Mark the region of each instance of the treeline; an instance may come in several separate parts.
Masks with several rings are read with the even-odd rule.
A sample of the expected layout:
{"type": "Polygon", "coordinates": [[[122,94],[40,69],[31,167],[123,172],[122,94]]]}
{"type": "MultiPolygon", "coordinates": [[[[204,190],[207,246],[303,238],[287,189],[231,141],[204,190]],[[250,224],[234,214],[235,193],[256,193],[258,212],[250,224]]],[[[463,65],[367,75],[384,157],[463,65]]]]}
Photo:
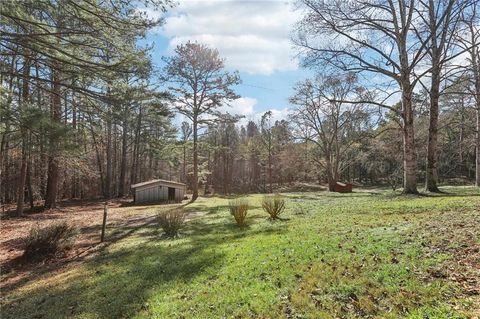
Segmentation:
{"type": "Polygon", "coordinates": [[[72,0],[48,1],[26,1],[3,1],[0,13],[1,46],[0,115],[0,195],[2,203],[17,202],[17,214],[22,214],[25,200],[33,207],[36,200],[42,200],[43,208],[54,208],[59,199],[121,196],[127,194],[130,183],[152,177],[155,172],[168,165],[160,153],[174,136],[170,121],[172,115],[165,103],[165,94],[159,93],[150,83],[152,68],[149,49],[138,45],[137,40],[143,38],[149,29],[160,24],[162,20],[152,20],[135,7],[143,4],[161,12],[165,11],[168,1],[76,1],[72,0]]]}
{"type": "Polygon", "coordinates": [[[1,43],[0,48],[0,198],[2,203],[16,203],[16,212],[21,215],[25,205],[53,208],[60,199],[128,197],[131,184],[155,178],[175,179],[187,183],[194,201],[200,191],[224,193],[249,192],[272,192],[296,182],[327,183],[331,190],[337,181],[352,181],[364,184],[390,184],[393,188],[403,187],[405,193],[417,193],[419,181],[430,191],[437,191],[442,179],[480,180],[480,39],[478,1],[434,0],[325,1],[301,0],[304,16],[295,29],[294,43],[300,48],[303,66],[314,70],[317,76],[294,84],[289,119],[276,119],[267,111],[257,120],[247,122],[223,111],[223,107],[239,97],[234,90],[241,80],[237,72],[227,72],[218,50],[202,44],[189,42],[178,46],[173,55],[163,58],[162,69],[154,69],[149,48],[138,44],[150,29],[161,24],[162,20],[152,20],[136,7],[144,5],[164,13],[171,1],[52,1],[5,1],[0,12],[1,43]],[[179,128],[173,125],[174,114],[179,114],[186,120],[179,128]]]}
{"type": "MultiPolygon", "coordinates": [[[[302,183],[310,184],[324,184],[329,182],[328,172],[325,167],[325,153],[300,130],[296,121],[273,120],[270,112],[265,112],[260,121],[248,121],[246,125],[223,124],[208,128],[201,141],[200,183],[206,192],[212,191],[223,194],[253,192],[274,192],[280,189],[301,189],[302,183]]],[[[402,127],[398,124],[402,120],[391,112],[380,118],[373,108],[367,115],[368,122],[362,127],[351,127],[353,135],[344,131],[341,148],[345,151],[337,157],[330,155],[335,168],[332,172],[333,181],[353,182],[360,185],[380,185],[389,186],[395,189],[403,187],[402,127]]],[[[439,120],[439,155],[438,165],[439,183],[467,183],[475,181],[475,144],[476,110],[467,101],[465,92],[457,92],[440,103],[442,111],[439,120]]],[[[415,100],[417,137],[415,147],[418,157],[418,171],[419,181],[424,182],[426,173],[429,115],[427,107],[428,96],[417,94],[415,100]]],[[[187,145],[187,172],[191,171],[189,147],[187,145]]]]}
{"type": "Polygon", "coordinates": [[[318,71],[322,76],[297,88],[299,99],[294,100],[301,110],[302,126],[313,134],[312,142],[317,144],[326,157],[325,164],[328,174],[332,176],[331,166],[335,166],[326,153],[341,154],[335,144],[332,152],[329,140],[324,138],[332,130],[337,131],[345,122],[342,117],[350,117],[359,105],[375,106],[397,118],[402,131],[403,179],[403,192],[417,194],[420,156],[418,152],[420,111],[415,102],[415,95],[421,91],[427,92],[424,97],[428,114],[427,162],[425,170],[426,190],[438,193],[440,144],[439,133],[444,129],[439,122],[443,112],[448,111],[449,103],[441,104],[441,100],[456,99],[461,95],[464,105],[474,109],[470,114],[475,117],[476,185],[480,186],[480,54],[479,3],[475,0],[403,0],[347,1],[299,0],[304,16],[295,29],[294,41],[303,53],[303,65],[318,71]],[[325,113],[333,116],[329,127],[322,124],[325,113]],[[332,79],[331,74],[340,75],[341,84],[336,83],[338,79],[332,79]],[[399,108],[392,103],[392,97],[400,100],[399,108]]]}

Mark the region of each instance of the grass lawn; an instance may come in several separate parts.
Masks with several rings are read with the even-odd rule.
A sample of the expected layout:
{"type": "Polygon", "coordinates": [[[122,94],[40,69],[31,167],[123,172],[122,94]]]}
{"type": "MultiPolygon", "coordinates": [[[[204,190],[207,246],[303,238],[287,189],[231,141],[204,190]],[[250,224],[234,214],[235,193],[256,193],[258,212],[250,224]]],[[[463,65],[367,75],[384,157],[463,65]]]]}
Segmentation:
{"type": "Polygon", "coordinates": [[[2,294],[2,318],[299,318],[472,318],[480,314],[480,281],[480,192],[475,188],[450,187],[443,189],[449,193],[438,196],[401,196],[385,190],[360,191],[350,194],[334,194],[323,192],[284,194],[288,202],[283,221],[269,221],[261,206],[261,195],[248,195],[252,208],[248,214],[248,227],[238,228],[227,210],[228,198],[202,198],[185,208],[190,211],[207,213],[187,222],[179,240],[162,239],[160,230],[150,224],[100,251],[99,255],[80,263],[72,264],[58,271],[43,274],[2,294]]]}

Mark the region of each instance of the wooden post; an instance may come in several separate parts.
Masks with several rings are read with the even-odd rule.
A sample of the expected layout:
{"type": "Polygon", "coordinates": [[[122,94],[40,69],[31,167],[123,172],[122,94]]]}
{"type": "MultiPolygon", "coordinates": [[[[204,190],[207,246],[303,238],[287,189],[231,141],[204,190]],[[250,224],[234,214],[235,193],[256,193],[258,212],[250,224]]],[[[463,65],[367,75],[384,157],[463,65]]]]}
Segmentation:
{"type": "Polygon", "coordinates": [[[102,243],[104,240],[106,226],[106,224],[108,209],[108,202],[105,202],[104,205],[103,223],[102,224],[101,241],[102,243]]]}

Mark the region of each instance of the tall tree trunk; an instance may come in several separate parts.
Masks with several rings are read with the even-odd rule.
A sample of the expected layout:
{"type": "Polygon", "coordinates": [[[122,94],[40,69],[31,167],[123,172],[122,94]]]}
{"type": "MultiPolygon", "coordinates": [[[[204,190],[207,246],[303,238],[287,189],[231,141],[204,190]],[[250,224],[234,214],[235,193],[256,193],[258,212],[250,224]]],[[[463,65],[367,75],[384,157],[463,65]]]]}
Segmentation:
{"type": "Polygon", "coordinates": [[[272,176],[272,160],[271,149],[271,145],[269,145],[268,165],[269,177],[269,192],[272,193],[273,193],[272,176]]]}
{"type": "MultiPolygon", "coordinates": [[[[3,123],[4,125],[4,132],[2,133],[2,137],[0,145],[0,204],[3,204],[9,201],[9,188],[5,186],[8,184],[9,176],[9,137],[8,135],[10,131],[10,119],[7,117],[3,123]]],[[[11,76],[9,82],[8,87],[8,91],[7,100],[5,104],[7,115],[13,99],[13,76],[11,76]]],[[[15,52],[11,57],[10,71],[13,75],[16,67],[16,49],[15,52]]],[[[0,83],[4,83],[2,73],[0,83]]]]}
{"type": "Polygon", "coordinates": [[[119,197],[123,197],[125,194],[126,173],[127,167],[127,159],[128,137],[128,124],[127,117],[126,114],[123,122],[122,139],[121,165],[120,169],[119,184],[119,197]]]}
{"type": "Polygon", "coordinates": [[[113,151],[112,156],[113,160],[112,167],[112,178],[111,197],[117,197],[118,195],[119,165],[121,162],[118,155],[119,155],[119,133],[117,125],[113,124],[113,151]]]}
{"type": "Polygon", "coordinates": [[[187,179],[186,166],[186,140],[183,144],[183,182],[186,183],[187,183],[187,179]]]}
{"type": "MultiPolygon", "coordinates": [[[[438,128],[440,85],[440,69],[437,67],[433,67],[432,70],[431,86],[430,91],[430,105],[429,130],[427,152],[426,182],[426,190],[432,192],[439,192],[438,185],[437,187],[438,179],[437,163],[438,157],[438,128]]],[[[439,59],[437,58],[435,53],[433,60],[439,59]]],[[[434,64],[439,64],[435,62],[431,62],[434,64]]]]}
{"type": "Polygon", "coordinates": [[[132,167],[131,172],[130,184],[132,184],[136,183],[137,179],[137,175],[139,158],[139,152],[140,144],[139,146],[141,129],[142,119],[142,108],[140,107],[137,121],[137,125],[135,131],[134,141],[133,146],[132,167]]]}
{"type": "Polygon", "coordinates": [[[198,130],[198,121],[196,117],[195,117],[193,121],[193,170],[192,191],[192,197],[191,202],[194,202],[198,197],[198,130]]]}
{"type": "Polygon", "coordinates": [[[429,48],[431,60],[431,76],[430,99],[429,133],[427,151],[426,182],[425,187],[427,191],[434,192],[439,192],[438,185],[438,172],[437,168],[438,154],[438,128],[439,106],[440,91],[441,71],[444,64],[446,63],[444,59],[446,58],[444,50],[449,48],[445,41],[449,27],[451,20],[452,10],[455,0],[448,0],[443,6],[438,2],[433,0],[429,0],[427,7],[428,8],[429,24],[430,46],[429,48]],[[440,20],[439,13],[444,21],[440,20]]]}
{"type": "Polygon", "coordinates": [[[111,118],[110,105],[108,105],[107,118],[107,133],[106,131],[107,136],[106,149],[106,175],[105,188],[104,192],[106,199],[110,199],[111,197],[111,192],[112,170],[112,122],[111,118]]]}
{"type": "Polygon", "coordinates": [[[334,192],[336,183],[337,182],[332,163],[331,159],[331,155],[332,154],[328,153],[326,154],[325,155],[326,164],[326,168],[328,187],[330,192],[334,192]]]}
{"type": "Polygon", "coordinates": [[[226,151],[225,149],[222,149],[222,153],[223,174],[222,178],[223,184],[223,194],[228,194],[227,180],[228,170],[228,165],[226,151]]]}
{"type": "Polygon", "coordinates": [[[476,170],[475,185],[480,188],[480,45],[476,44],[472,49],[471,54],[471,61],[473,69],[475,85],[475,90],[476,112],[476,132],[475,136],[476,154],[476,167],[475,172],[476,170]]]}
{"type": "MultiPolygon", "coordinates": [[[[480,188],[480,96],[477,97],[476,108],[476,132],[475,136],[476,154],[476,172],[475,185],[480,188]]],[[[480,90],[476,93],[480,95],[480,90]]]]}
{"type": "Polygon", "coordinates": [[[418,194],[416,173],[417,169],[415,145],[414,132],[414,117],[412,103],[412,92],[409,83],[405,83],[403,87],[402,97],[403,137],[403,148],[404,180],[404,186],[403,193],[408,194],[418,194]]]}
{"type": "Polygon", "coordinates": [[[5,202],[6,196],[5,191],[6,193],[6,187],[3,186],[6,185],[6,181],[4,172],[8,172],[8,167],[6,167],[6,163],[8,162],[8,150],[7,145],[8,147],[7,138],[7,133],[9,129],[9,123],[6,123],[6,126],[5,133],[2,134],[2,138],[0,144],[0,204],[4,204],[5,202]]]}
{"type": "MultiPolygon", "coordinates": [[[[105,180],[102,165],[102,160],[98,146],[97,140],[95,136],[95,132],[93,126],[93,120],[90,114],[89,119],[89,126],[92,138],[93,146],[93,147],[95,151],[96,159],[98,170],[100,177],[101,188],[102,192],[104,192],[105,188],[105,180]]],[[[105,193],[103,193],[103,195],[105,198],[105,193]]]]}
{"type": "MultiPolygon", "coordinates": [[[[72,94],[72,121],[73,139],[75,144],[79,143],[78,142],[77,137],[77,108],[74,94],[72,94]]],[[[77,187],[78,179],[75,173],[73,173],[71,179],[71,198],[77,198],[77,187]]]]}
{"type": "Polygon", "coordinates": [[[464,103],[464,99],[462,95],[461,100],[461,114],[460,112],[461,118],[460,126],[459,141],[459,148],[458,152],[459,157],[459,161],[461,164],[460,170],[460,174],[465,174],[465,176],[468,176],[468,171],[464,168],[467,168],[463,154],[464,152],[463,146],[464,144],[465,128],[465,124],[464,103]]]}
{"type": "Polygon", "coordinates": [[[26,143],[22,143],[22,150],[21,165],[18,184],[17,193],[17,200],[16,215],[19,216],[23,214],[24,204],[25,186],[27,171],[27,156],[26,143]]]}
{"type": "Polygon", "coordinates": [[[61,123],[61,101],[60,78],[60,73],[57,65],[52,67],[52,79],[51,110],[51,116],[53,127],[51,130],[49,137],[48,175],[47,182],[46,197],[44,207],[47,209],[56,208],[57,193],[59,174],[59,165],[58,161],[59,153],[59,146],[58,133],[56,132],[58,129],[55,125],[61,123]]]}
{"type": "Polygon", "coordinates": [[[32,169],[31,154],[29,154],[28,159],[27,170],[26,181],[28,193],[28,197],[30,206],[30,209],[33,210],[34,208],[34,197],[32,183],[32,176],[31,178],[32,173],[32,169]]]}
{"type": "Polygon", "coordinates": [[[328,188],[330,192],[334,192],[335,190],[336,181],[335,180],[333,176],[331,171],[329,170],[328,169],[327,176],[328,188]]]}
{"type": "MultiPolygon", "coordinates": [[[[28,133],[25,125],[21,125],[22,148],[22,152],[19,178],[18,182],[17,195],[17,203],[16,214],[19,215],[23,214],[24,205],[25,187],[27,173],[28,145],[27,137],[28,133]]],[[[24,68],[23,73],[22,100],[20,104],[20,115],[21,117],[25,115],[25,109],[29,100],[29,90],[30,60],[26,58],[23,68],[24,68]]]]}
{"type": "Polygon", "coordinates": [[[308,148],[308,143],[306,139],[305,139],[304,143],[305,147],[304,154],[305,155],[304,162],[304,182],[307,182],[308,180],[309,175],[308,172],[308,153],[309,155],[308,148]]]}

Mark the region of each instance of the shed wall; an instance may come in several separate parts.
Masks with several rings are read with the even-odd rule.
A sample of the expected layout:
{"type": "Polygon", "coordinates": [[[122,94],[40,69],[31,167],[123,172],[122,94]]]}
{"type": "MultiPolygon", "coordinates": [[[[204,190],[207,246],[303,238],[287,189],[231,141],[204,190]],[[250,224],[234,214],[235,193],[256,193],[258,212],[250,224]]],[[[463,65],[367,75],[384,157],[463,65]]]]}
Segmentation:
{"type": "Polygon", "coordinates": [[[175,197],[176,201],[182,201],[184,197],[184,188],[176,188],[175,191],[175,197]]]}
{"type": "Polygon", "coordinates": [[[160,202],[168,202],[168,188],[170,187],[175,189],[175,201],[179,202],[183,200],[185,192],[185,187],[179,186],[181,187],[175,187],[163,185],[155,185],[150,187],[138,188],[135,191],[135,203],[160,202]]]}

